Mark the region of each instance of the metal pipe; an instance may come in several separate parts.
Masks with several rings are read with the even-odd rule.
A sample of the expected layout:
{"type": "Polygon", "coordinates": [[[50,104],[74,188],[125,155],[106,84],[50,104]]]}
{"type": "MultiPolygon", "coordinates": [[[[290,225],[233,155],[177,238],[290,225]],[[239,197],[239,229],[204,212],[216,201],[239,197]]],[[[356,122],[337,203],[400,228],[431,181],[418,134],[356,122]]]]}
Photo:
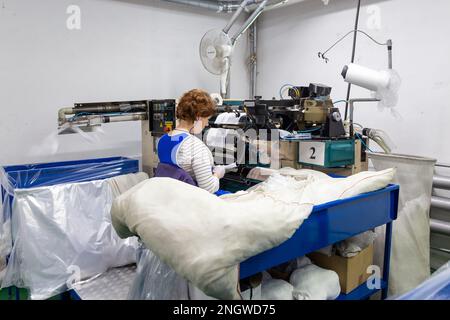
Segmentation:
{"type": "MultiPolygon", "coordinates": [[[[357,7],[356,17],[355,21],[354,34],[352,50],[351,63],[354,63],[356,51],[357,36],[358,32],[357,32],[359,24],[360,9],[361,5],[361,0],[358,0],[357,7]]],[[[347,92],[346,101],[350,100],[351,90],[351,83],[348,84],[347,92]]],[[[349,106],[348,101],[346,104],[345,111],[345,115],[344,117],[346,120],[348,111],[349,106]]]]}
{"type": "Polygon", "coordinates": [[[389,39],[388,41],[387,39],[388,53],[388,68],[391,69],[393,68],[393,64],[392,51],[393,44],[391,39],[389,39]]]}
{"type": "Polygon", "coordinates": [[[432,196],[431,199],[431,207],[441,209],[446,211],[450,211],[450,199],[447,199],[442,197],[432,196]]]}
{"type": "Polygon", "coordinates": [[[247,5],[251,2],[254,2],[251,0],[243,0],[239,7],[234,14],[231,19],[223,30],[223,32],[227,34],[238,18],[247,5]]]}
{"type": "Polygon", "coordinates": [[[450,236],[450,223],[447,222],[434,219],[430,219],[430,228],[431,232],[440,234],[450,236]]]}
{"type": "Polygon", "coordinates": [[[225,12],[225,6],[220,4],[217,2],[206,0],[202,1],[184,0],[161,0],[163,1],[180,4],[193,6],[206,9],[211,10],[218,12],[225,12]]]}
{"type": "Polygon", "coordinates": [[[433,187],[439,189],[441,189],[450,190],[450,177],[435,175],[433,178],[433,187]]]}
{"type": "Polygon", "coordinates": [[[251,45],[250,47],[251,51],[250,58],[251,67],[250,78],[250,99],[254,99],[254,98],[257,94],[257,22],[256,20],[254,24],[253,24],[249,34],[250,41],[251,45]]]}
{"type": "Polygon", "coordinates": [[[264,10],[268,0],[264,0],[253,12],[249,18],[247,20],[241,27],[237,33],[232,37],[231,41],[234,46],[235,43],[239,38],[255,21],[264,10]]]}
{"type": "Polygon", "coordinates": [[[73,115],[75,113],[73,108],[61,108],[58,112],[58,119],[59,125],[60,125],[64,124],[66,120],[66,116],[69,115],[73,115]]]}
{"type": "Polygon", "coordinates": [[[352,137],[354,133],[353,124],[354,105],[355,102],[376,102],[380,101],[379,99],[371,98],[359,98],[357,99],[352,99],[348,100],[349,108],[349,120],[350,136],[352,137]]]}
{"type": "Polygon", "coordinates": [[[147,114],[145,113],[134,113],[134,114],[115,116],[107,116],[104,118],[110,118],[108,119],[110,123],[117,122],[134,121],[147,120],[147,114]]]}

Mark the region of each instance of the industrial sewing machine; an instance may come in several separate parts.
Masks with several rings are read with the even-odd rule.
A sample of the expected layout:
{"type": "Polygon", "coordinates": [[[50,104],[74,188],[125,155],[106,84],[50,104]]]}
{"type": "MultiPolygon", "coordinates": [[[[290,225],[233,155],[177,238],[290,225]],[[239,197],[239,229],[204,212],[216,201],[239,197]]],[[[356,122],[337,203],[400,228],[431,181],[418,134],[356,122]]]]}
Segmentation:
{"type": "MultiPolygon", "coordinates": [[[[218,106],[216,115],[210,119],[210,127],[205,130],[206,137],[204,140],[212,150],[215,159],[225,160],[221,164],[237,162],[238,167],[224,177],[236,181],[244,181],[248,172],[254,167],[261,166],[277,169],[282,167],[307,168],[344,175],[350,175],[367,169],[367,162],[365,154],[366,145],[349,133],[346,129],[340,113],[330,98],[331,88],[323,85],[312,84],[307,87],[294,87],[289,90],[290,99],[274,100],[264,100],[260,97],[250,100],[226,100],[218,106]],[[228,160],[224,156],[224,149],[210,145],[208,137],[222,129],[223,139],[231,133],[233,136],[231,153],[227,152],[228,160]],[[256,150],[256,157],[251,161],[250,150],[256,150]],[[238,145],[242,145],[244,152],[239,156],[238,145]],[[265,159],[260,158],[265,153],[265,159]]],[[[72,108],[64,108],[59,111],[59,122],[60,134],[75,133],[80,130],[88,132],[105,123],[131,121],[142,121],[142,158],[143,170],[152,176],[158,164],[156,148],[159,137],[175,128],[176,124],[175,112],[176,100],[147,100],[116,102],[78,103],[72,108]]]]}

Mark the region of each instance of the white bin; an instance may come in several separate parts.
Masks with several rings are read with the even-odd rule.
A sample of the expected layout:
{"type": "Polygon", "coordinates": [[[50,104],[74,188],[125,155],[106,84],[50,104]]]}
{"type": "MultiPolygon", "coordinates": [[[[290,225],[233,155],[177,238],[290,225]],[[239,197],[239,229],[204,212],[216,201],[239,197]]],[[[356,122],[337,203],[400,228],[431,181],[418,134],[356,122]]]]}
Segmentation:
{"type": "MultiPolygon", "coordinates": [[[[393,225],[393,231],[389,285],[389,296],[400,295],[418,286],[430,276],[430,233],[429,216],[432,188],[432,182],[434,173],[435,159],[406,155],[375,153],[367,153],[374,167],[378,171],[393,167],[397,169],[394,183],[400,185],[400,193],[398,213],[398,218],[393,225]]],[[[385,232],[384,227],[379,227],[377,231],[378,236],[375,242],[375,251],[374,264],[383,267],[384,238],[385,232]]]]}

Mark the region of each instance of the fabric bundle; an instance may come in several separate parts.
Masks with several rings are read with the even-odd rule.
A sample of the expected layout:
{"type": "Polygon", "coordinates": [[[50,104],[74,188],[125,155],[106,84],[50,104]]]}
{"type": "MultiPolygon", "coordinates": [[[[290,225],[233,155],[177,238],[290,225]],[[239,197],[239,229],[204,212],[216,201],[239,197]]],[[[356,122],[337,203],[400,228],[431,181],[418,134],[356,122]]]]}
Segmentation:
{"type": "Polygon", "coordinates": [[[392,168],[381,172],[365,172],[346,178],[334,179],[324,174],[310,170],[298,170],[290,169],[275,173],[264,182],[248,190],[218,198],[204,190],[169,178],[153,178],[140,183],[117,198],[114,202],[111,210],[112,222],[118,234],[123,238],[138,235],[145,245],[150,250],[179,275],[189,281],[209,296],[221,299],[240,299],[238,287],[239,275],[239,264],[249,258],[274,247],[289,239],[310,214],[314,205],[320,204],[380,189],[389,184],[395,172],[392,168]]]}
{"type": "Polygon", "coordinates": [[[311,261],[307,258],[303,258],[308,261],[308,262],[293,272],[290,277],[290,282],[294,287],[292,295],[297,300],[335,300],[339,295],[341,291],[338,274],[334,271],[321,268],[311,263],[311,261]]]}

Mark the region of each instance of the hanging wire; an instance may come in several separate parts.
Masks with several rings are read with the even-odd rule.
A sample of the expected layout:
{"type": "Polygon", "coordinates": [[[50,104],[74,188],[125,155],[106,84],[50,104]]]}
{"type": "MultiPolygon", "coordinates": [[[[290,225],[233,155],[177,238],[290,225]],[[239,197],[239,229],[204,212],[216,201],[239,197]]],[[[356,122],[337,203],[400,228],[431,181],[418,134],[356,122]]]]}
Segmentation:
{"type": "Polygon", "coordinates": [[[378,41],[364,31],[360,30],[352,30],[350,31],[338,40],[330,47],[322,53],[323,52],[319,52],[318,54],[319,58],[322,58],[327,64],[329,60],[330,59],[326,57],[326,54],[330,51],[338,44],[351,34],[358,32],[363,34],[373,41],[375,43],[378,45],[382,46],[386,46],[388,45],[387,41],[386,43],[382,43],[378,41]]]}

